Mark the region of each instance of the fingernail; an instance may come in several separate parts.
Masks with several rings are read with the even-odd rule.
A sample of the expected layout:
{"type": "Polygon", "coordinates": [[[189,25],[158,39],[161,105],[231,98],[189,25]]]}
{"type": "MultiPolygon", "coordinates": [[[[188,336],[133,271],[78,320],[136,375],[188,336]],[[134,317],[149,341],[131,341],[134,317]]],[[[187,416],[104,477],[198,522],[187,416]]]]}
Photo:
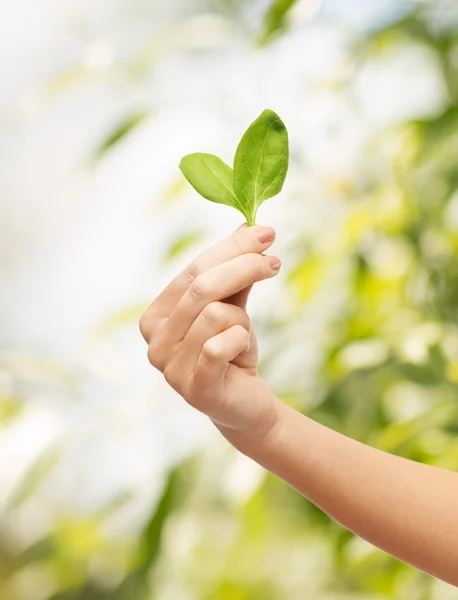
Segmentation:
{"type": "Polygon", "coordinates": [[[269,227],[255,226],[256,229],[255,234],[256,238],[262,243],[265,243],[274,240],[276,236],[276,234],[275,230],[271,227],[269,227]]]}
{"type": "Polygon", "coordinates": [[[273,256],[269,256],[268,259],[270,266],[273,270],[279,270],[281,266],[281,262],[277,257],[273,256]]]}

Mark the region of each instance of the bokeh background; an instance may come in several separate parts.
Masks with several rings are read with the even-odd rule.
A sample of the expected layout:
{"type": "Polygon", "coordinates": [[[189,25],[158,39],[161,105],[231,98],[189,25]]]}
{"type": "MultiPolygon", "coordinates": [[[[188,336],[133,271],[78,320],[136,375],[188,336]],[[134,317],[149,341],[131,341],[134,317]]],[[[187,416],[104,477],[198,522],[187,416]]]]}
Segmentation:
{"type": "Polygon", "coordinates": [[[318,421],[359,440],[400,455],[457,471],[458,467],[458,7],[456,0],[346,0],[41,0],[3,1],[0,7],[0,153],[0,599],[6,600],[457,600],[458,591],[399,562],[351,535],[290,488],[232,449],[206,418],[190,409],[149,364],[136,320],[150,301],[193,256],[240,226],[242,217],[232,209],[206,202],[185,182],[176,165],[186,152],[214,152],[230,163],[237,143],[249,123],[266,107],[278,112],[290,130],[291,168],[282,194],[261,206],[257,223],[276,227],[278,238],[272,250],[284,263],[279,277],[256,285],[248,306],[260,339],[262,374],[280,398],[318,421]]]}

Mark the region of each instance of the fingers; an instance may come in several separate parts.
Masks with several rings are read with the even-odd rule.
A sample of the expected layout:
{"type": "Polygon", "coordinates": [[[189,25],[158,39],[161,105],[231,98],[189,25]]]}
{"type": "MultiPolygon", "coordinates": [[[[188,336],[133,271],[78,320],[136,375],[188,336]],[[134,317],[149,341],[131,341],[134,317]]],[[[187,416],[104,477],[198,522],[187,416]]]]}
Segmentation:
{"type": "Polygon", "coordinates": [[[180,345],[179,352],[177,359],[177,364],[179,364],[181,373],[185,376],[193,372],[203,347],[208,340],[225,330],[237,324],[241,325],[250,334],[251,326],[250,319],[245,311],[239,307],[222,302],[212,302],[205,307],[191,326],[180,345]]]}
{"type": "Polygon", "coordinates": [[[223,300],[226,302],[236,305],[245,310],[246,311],[248,298],[251,291],[253,287],[253,283],[251,285],[243,289],[229,297],[223,300]]]}
{"type": "Polygon", "coordinates": [[[249,348],[247,351],[240,354],[232,361],[233,364],[244,369],[249,369],[252,374],[257,374],[258,370],[258,343],[256,333],[254,327],[251,327],[250,332],[250,343],[249,348]]]}
{"type": "Polygon", "coordinates": [[[164,317],[168,316],[190,286],[196,277],[222,263],[248,253],[260,253],[266,251],[272,244],[275,238],[275,230],[270,227],[253,226],[249,227],[245,223],[231,235],[217,243],[202,253],[183,270],[159,295],[152,304],[151,308],[158,317],[164,317]]]}
{"type": "Polygon", "coordinates": [[[179,301],[167,320],[166,327],[168,336],[172,343],[181,341],[203,308],[212,302],[226,298],[248,287],[255,282],[273,277],[279,272],[280,262],[276,256],[266,256],[259,254],[251,253],[239,256],[210,269],[198,276],[192,283],[179,301]]]}
{"type": "MultiPolygon", "coordinates": [[[[229,363],[248,348],[250,335],[241,324],[236,324],[206,341],[199,356],[192,378],[192,388],[195,392],[195,397],[199,399],[199,410],[210,415],[220,410],[222,406],[214,405],[214,398],[224,398],[223,384],[229,363]]],[[[191,398],[194,395],[191,389],[191,398]]]]}

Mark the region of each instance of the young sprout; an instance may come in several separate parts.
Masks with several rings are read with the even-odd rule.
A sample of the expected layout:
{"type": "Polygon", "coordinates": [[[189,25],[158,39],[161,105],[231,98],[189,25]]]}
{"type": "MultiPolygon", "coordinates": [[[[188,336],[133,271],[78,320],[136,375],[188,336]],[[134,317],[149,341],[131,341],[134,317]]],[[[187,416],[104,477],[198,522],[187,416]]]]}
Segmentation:
{"type": "Polygon", "coordinates": [[[215,155],[203,153],[193,153],[182,158],[179,167],[186,178],[198,193],[210,201],[234,207],[244,215],[249,226],[254,225],[258,208],[266,200],[276,195],[281,191],[287,174],[289,158],[288,133],[284,124],[278,115],[267,108],[249,127],[242,137],[235,154],[233,169],[215,155]]]}

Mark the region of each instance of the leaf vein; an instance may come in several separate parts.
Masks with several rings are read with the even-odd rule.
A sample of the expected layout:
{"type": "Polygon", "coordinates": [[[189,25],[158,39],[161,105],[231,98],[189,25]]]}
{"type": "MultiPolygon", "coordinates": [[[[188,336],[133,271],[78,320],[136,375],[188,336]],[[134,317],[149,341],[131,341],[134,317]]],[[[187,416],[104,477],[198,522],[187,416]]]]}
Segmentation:
{"type": "Polygon", "coordinates": [[[254,183],[254,202],[255,206],[258,204],[257,199],[258,199],[257,194],[258,182],[261,166],[263,159],[263,154],[266,141],[271,128],[277,122],[281,119],[277,118],[271,122],[266,130],[263,141],[261,149],[261,155],[259,160],[257,174],[254,183]]]}
{"type": "Polygon", "coordinates": [[[200,160],[203,162],[206,167],[220,182],[223,186],[229,193],[230,197],[234,200],[237,205],[242,211],[243,213],[243,208],[240,203],[237,197],[221,178],[206,160],[204,157],[200,156],[200,160]]]}

